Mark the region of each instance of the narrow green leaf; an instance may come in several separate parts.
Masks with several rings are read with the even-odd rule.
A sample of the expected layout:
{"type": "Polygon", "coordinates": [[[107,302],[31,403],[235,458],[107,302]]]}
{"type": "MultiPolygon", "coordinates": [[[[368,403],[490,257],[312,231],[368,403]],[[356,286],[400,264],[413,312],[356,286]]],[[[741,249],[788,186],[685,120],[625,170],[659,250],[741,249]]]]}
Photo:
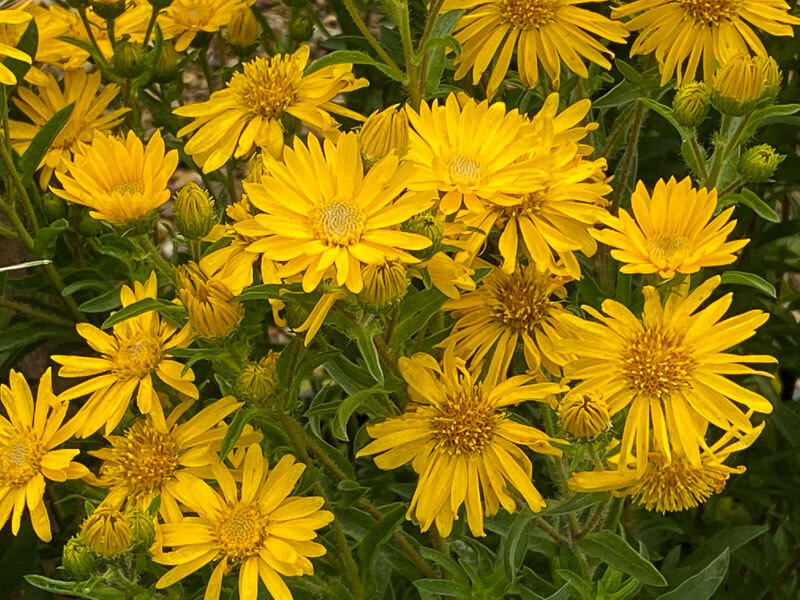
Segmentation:
{"type": "Polygon", "coordinates": [[[579,542],[580,548],[590,556],[614,567],[634,577],[646,585],[657,586],[666,586],[667,582],[655,566],[642,556],[624,540],[613,532],[606,530],[585,536],[579,542]]]}
{"type": "Polygon", "coordinates": [[[43,160],[48,150],[68,121],[74,109],[75,103],[70,103],[55,113],[45,125],[39,129],[27,149],[20,158],[19,164],[19,168],[22,179],[26,181],[31,179],[43,160]]]}
{"type": "Polygon", "coordinates": [[[549,505],[538,514],[541,516],[553,516],[569,514],[594,506],[606,500],[610,497],[608,492],[591,492],[589,493],[575,494],[567,499],[560,502],[549,505]]]}
{"type": "Polygon", "coordinates": [[[503,541],[503,565],[508,581],[512,583],[515,581],[517,573],[521,567],[527,551],[527,545],[529,528],[528,524],[531,518],[531,512],[526,508],[517,512],[512,521],[508,532],[503,541]]]}
{"type": "Polygon", "coordinates": [[[348,442],[349,438],[347,431],[347,423],[350,418],[370,396],[376,393],[375,387],[354,392],[342,401],[331,424],[332,432],[337,439],[348,442]]]}
{"type": "Polygon", "coordinates": [[[674,576],[676,581],[680,581],[699,572],[707,566],[723,551],[727,549],[732,553],[752,540],[766,532],[770,528],[766,525],[744,525],[736,527],[729,527],[713,535],[701,546],[688,557],[680,569],[676,570],[674,576]]]}
{"type": "Polygon", "coordinates": [[[83,303],[79,307],[79,311],[86,313],[93,313],[106,312],[121,306],[120,293],[118,289],[113,289],[83,303]]]}
{"type": "MultiPolygon", "coordinates": [[[[36,55],[39,41],[38,28],[34,19],[32,18],[16,46],[17,49],[27,54],[33,59],[36,55]]],[[[6,58],[3,63],[16,77],[18,84],[22,82],[23,79],[31,67],[30,63],[10,58],[6,58]]]]}
{"type": "Polygon", "coordinates": [[[152,298],[144,298],[117,311],[107,318],[101,326],[102,329],[107,329],[118,323],[138,315],[154,310],[169,320],[177,324],[182,324],[185,320],[186,311],[184,307],[163,300],[152,298]]]}
{"type": "Polygon", "coordinates": [[[337,64],[349,63],[373,66],[385,74],[392,79],[405,84],[406,80],[406,76],[398,70],[376,59],[364,52],[353,50],[336,50],[312,62],[306,70],[306,74],[312,73],[324,67],[337,64]]]}
{"type": "Polygon", "coordinates": [[[389,508],[383,508],[383,516],[365,535],[362,539],[358,547],[359,564],[367,571],[371,571],[375,556],[381,545],[385,543],[391,535],[403,521],[405,517],[406,507],[404,503],[395,503],[389,508]]]}
{"type": "Polygon", "coordinates": [[[739,196],[739,203],[747,206],[760,217],[768,221],[777,223],[780,222],[780,218],[772,207],[767,204],[753,192],[750,189],[744,188],[739,196]]]}
{"type": "Polygon", "coordinates": [[[469,577],[465,570],[452,558],[432,548],[420,547],[419,552],[425,559],[440,565],[451,575],[454,580],[464,585],[469,585],[469,577]]]}
{"type": "Polygon", "coordinates": [[[761,277],[752,273],[737,271],[726,271],[721,275],[722,284],[744,285],[755,289],[764,294],[777,299],[777,293],[774,286],[761,277]]]}
{"type": "Polygon", "coordinates": [[[375,328],[370,326],[355,328],[352,333],[368,371],[374,380],[381,385],[385,381],[380,359],[373,338],[375,332],[375,328]]]}
{"type": "Polygon", "coordinates": [[[118,600],[122,595],[119,589],[110,586],[101,581],[99,577],[93,577],[88,580],[81,582],[62,581],[53,579],[40,575],[28,575],[24,578],[31,586],[57,594],[66,596],[82,598],[88,600],[118,600]]]}
{"type": "Polygon", "coordinates": [[[59,219],[50,225],[41,229],[34,240],[34,255],[42,257],[49,258],[53,255],[52,250],[60,234],[67,229],[69,225],[66,219],[59,219]]]}
{"type": "Polygon", "coordinates": [[[579,575],[567,569],[558,569],[554,572],[560,577],[565,581],[566,581],[568,586],[576,591],[582,600],[595,600],[595,597],[593,587],[579,575]]]}
{"type": "Polygon", "coordinates": [[[246,424],[250,422],[258,413],[257,409],[241,407],[235,412],[230,424],[227,429],[220,448],[220,459],[224,460],[239,438],[246,424]]]}
{"type": "Polygon", "coordinates": [[[685,580],[675,589],[659,596],[656,600],[709,600],[715,592],[725,577],[729,566],[730,552],[726,547],[721,554],[699,573],[685,580]]]}
{"type": "Polygon", "coordinates": [[[456,582],[452,580],[432,579],[420,579],[413,582],[414,586],[422,592],[448,596],[453,596],[457,598],[469,598],[469,590],[460,585],[456,582]]]}

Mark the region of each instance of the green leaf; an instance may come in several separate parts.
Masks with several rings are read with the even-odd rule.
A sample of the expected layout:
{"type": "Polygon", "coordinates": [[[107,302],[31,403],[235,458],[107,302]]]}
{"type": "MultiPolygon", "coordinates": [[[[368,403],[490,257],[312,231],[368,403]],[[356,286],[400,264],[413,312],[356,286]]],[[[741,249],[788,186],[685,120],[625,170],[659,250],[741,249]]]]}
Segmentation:
{"type": "Polygon", "coordinates": [[[109,311],[121,306],[120,294],[119,289],[112,289],[105,293],[89,300],[83,303],[79,306],[79,311],[86,313],[96,313],[109,311]]]}
{"type": "Polygon", "coordinates": [[[75,329],[72,327],[66,327],[38,322],[19,322],[7,327],[0,333],[0,352],[7,352],[16,350],[35,345],[40,342],[60,338],[68,338],[75,335],[75,329]]]}
{"type": "Polygon", "coordinates": [[[736,527],[729,527],[715,534],[689,556],[680,569],[675,571],[674,576],[675,581],[681,581],[699,572],[707,566],[727,548],[731,553],[766,532],[770,528],[766,525],[745,525],[736,527]]]}
{"type": "Polygon", "coordinates": [[[53,579],[40,575],[28,575],[24,578],[31,586],[57,594],[81,598],[89,600],[118,600],[125,595],[120,590],[104,583],[97,577],[93,577],[88,580],[81,582],[62,581],[53,579]]]}
{"type": "Polygon", "coordinates": [[[692,130],[682,125],[675,119],[673,111],[671,108],[656,101],[648,98],[640,98],[640,102],[650,109],[662,116],[672,125],[681,136],[682,141],[687,141],[691,138],[692,130]]]}
{"type": "Polygon", "coordinates": [[[24,181],[30,180],[43,161],[45,155],[60,132],[64,127],[68,121],[75,107],[75,103],[70,103],[55,113],[45,125],[39,129],[27,149],[21,157],[19,163],[20,175],[24,181]]]}
{"type": "MultiPolygon", "coordinates": [[[[445,47],[433,47],[428,54],[428,65],[425,84],[425,95],[428,97],[435,95],[438,89],[447,60],[445,47]]],[[[443,37],[450,36],[454,28],[464,11],[462,10],[453,10],[443,14],[439,14],[435,20],[431,34],[434,37],[443,37]]]]}
{"type": "Polygon", "coordinates": [[[163,300],[152,298],[144,298],[119,310],[107,318],[101,326],[102,329],[107,329],[116,324],[138,315],[146,313],[154,310],[169,320],[180,325],[185,319],[185,309],[181,306],[163,300]]]}
{"type": "Polygon", "coordinates": [[[528,524],[531,518],[531,512],[526,508],[517,512],[512,521],[508,533],[503,539],[502,556],[506,577],[511,584],[515,581],[517,573],[522,566],[527,550],[527,545],[529,528],[528,524]]]}
{"type": "Polygon", "coordinates": [[[432,288],[427,290],[408,295],[402,303],[396,326],[390,342],[391,348],[398,348],[418,332],[424,328],[428,321],[441,307],[446,300],[446,296],[436,289],[432,288]]]}
{"type": "MultiPolygon", "coordinates": [[[[31,19],[26,29],[17,44],[16,48],[24,52],[33,58],[35,57],[37,51],[39,38],[37,25],[34,19],[31,19]]],[[[31,66],[30,63],[24,62],[16,59],[6,58],[3,63],[15,76],[19,84],[28,72],[31,66]]]]}
{"type": "Polygon", "coordinates": [[[584,493],[576,494],[565,500],[547,507],[538,514],[541,516],[553,516],[569,514],[594,506],[610,498],[609,492],[592,492],[590,493],[584,493]]]}
{"type": "Polygon", "coordinates": [[[374,380],[379,384],[383,384],[384,380],[384,376],[379,355],[376,348],[373,337],[377,331],[373,324],[367,326],[354,328],[351,332],[352,333],[368,371],[374,380]]]}
{"type": "Polygon", "coordinates": [[[745,187],[740,194],[733,195],[737,202],[748,207],[761,218],[774,223],[780,222],[780,218],[775,211],[753,192],[745,187]]]}
{"type": "Polygon", "coordinates": [[[634,577],[646,585],[657,586],[666,586],[667,582],[655,566],[642,556],[622,538],[610,531],[606,530],[587,535],[579,541],[580,548],[590,556],[616,568],[634,577]]]}
{"type": "Polygon", "coordinates": [[[406,507],[404,503],[396,503],[382,509],[383,513],[382,517],[363,537],[358,547],[359,565],[366,571],[372,571],[375,556],[380,546],[386,542],[395,530],[404,520],[406,511],[406,507]]]}
{"type": "Polygon", "coordinates": [[[291,290],[292,286],[277,284],[265,284],[252,286],[244,290],[237,298],[240,301],[278,299],[279,300],[283,298],[283,294],[281,294],[281,290],[291,290]]]}
{"type": "Polygon", "coordinates": [[[453,596],[457,598],[468,598],[470,591],[453,580],[431,579],[420,579],[413,582],[414,586],[422,592],[433,594],[449,596],[453,596]]]}
{"type": "Polygon", "coordinates": [[[34,254],[46,258],[50,258],[53,254],[51,251],[61,233],[67,229],[69,225],[66,219],[61,218],[57,220],[47,227],[40,229],[34,241],[34,254]]]}
{"type": "Polygon", "coordinates": [[[595,596],[593,588],[590,583],[586,581],[579,575],[567,569],[558,569],[554,572],[565,581],[566,581],[568,586],[576,591],[582,600],[595,600],[595,596]]]}
{"type": "Polygon", "coordinates": [[[111,286],[106,281],[95,279],[84,279],[65,286],[61,292],[64,297],[72,295],[77,292],[86,289],[90,289],[107,292],[111,286]]]}
{"type": "Polygon", "coordinates": [[[366,65],[373,66],[394,80],[405,84],[407,78],[402,72],[376,59],[364,52],[353,50],[336,50],[312,62],[306,70],[306,74],[312,73],[318,70],[331,65],[347,63],[366,65]]]}
{"type": "Polygon", "coordinates": [[[361,405],[373,395],[378,392],[374,387],[367,389],[363,389],[350,395],[342,401],[331,424],[331,429],[334,436],[338,439],[344,441],[350,440],[346,429],[347,423],[351,416],[359,409],[361,405]]]}
{"type": "Polygon", "coordinates": [[[710,563],[707,567],[697,574],[685,580],[675,589],[659,596],[656,600],[709,600],[722,582],[728,570],[730,554],[729,548],[725,548],[721,554],[710,563]]]}
{"type": "Polygon", "coordinates": [[[248,408],[242,407],[235,412],[230,424],[227,429],[220,448],[220,459],[224,460],[239,438],[246,424],[250,422],[258,413],[258,409],[252,408],[248,408]]]}
{"type": "Polygon", "coordinates": [[[725,271],[721,277],[722,284],[744,285],[755,289],[764,294],[773,298],[777,298],[776,290],[774,286],[761,277],[752,273],[737,271],[725,271]]]}
{"type": "Polygon", "coordinates": [[[791,123],[791,116],[800,111],[800,104],[788,104],[784,105],[774,105],[759,109],[753,112],[749,118],[747,124],[742,131],[739,140],[746,140],[752,137],[759,128],[774,124],[779,124],[787,122],[791,123]]]}
{"type": "Polygon", "coordinates": [[[469,577],[465,570],[451,557],[431,548],[420,547],[419,552],[425,559],[440,565],[451,575],[454,580],[464,585],[469,585],[469,577]]]}

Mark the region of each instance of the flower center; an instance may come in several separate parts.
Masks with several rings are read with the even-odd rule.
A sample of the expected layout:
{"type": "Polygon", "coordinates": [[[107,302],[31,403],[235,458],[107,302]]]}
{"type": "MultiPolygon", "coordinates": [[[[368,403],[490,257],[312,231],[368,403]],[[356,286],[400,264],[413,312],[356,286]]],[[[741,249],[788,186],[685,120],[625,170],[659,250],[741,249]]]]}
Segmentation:
{"type": "Polygon", "coordinates": [[[514,218],[529,215],[534,215],[540,212],[547,200],[547,193],[545,190],[526,194],[519,198],[519,204],[513,206],[503,207],[501,209],[507,218],[514,218]]]}
{"type": "Polygon", "coordinates": [[[623,357],[623,375],[637,392],[646,394],[663,400],[686,384],[688,375],[694,364],[690,349],[683,345],[683,337],[657,327],[652,327],[645,330],[630,341],[623,357]]]}
{"type": "Polygon", "coordinates": [[[730,472],[722,466],[704,463],[699,469],[677,459],[670,463],[663,455],[652,453],[644,477],[629,491],[634,501],[644,506],[649,510],[655,509],[662,513],[670,511],[680,511],[697,506],[711,496],[720,493],[724,488],[730,472]]]}
{"type": "Polygon", "coordinates": [[[164,481],[171,477],[178,465],[178,445],[169,433],[160,433],[143,418],[134,423],[114,449],[114,459],[116,463],[113,476],[126,484],[134,495],[151,492],[159,488],[164,481]]]}
{"type": "Polygon", "coordinates": [[[496,270],[486,283],[487,289],[490,293],[489,308],[493,317],[515,331],[531,331],[545,318],[556,303],[550,301],[550,290],[546,277],[532,269],[528,269],[524,272],[518,271],[509,275],[496,270]]]}
{"type": "Polygon", "coordinates": [[[660,233],[648,241],[648,250],[652,259],[663,262],[668,262],[673,259],[681,259],[687,254],[690,248],[689,240],[681,234],[671,233],[660,233]]]}
{"type": "Polygon", "coordinates": [[[560,7],[560,0],[499,0],[498,4],[501,12],[501,19],[504,24],[524,30],[543,27],[555,21],[557,12],[560,7]]]}
{"type": "Polygon", "coordinates": [[[30,429],[21,431],[13,431],[10,437],[0,444],[0,487],[7,486],[20,486],[25,484],[39,472],[40,462],[44,452],[44,448],[36,435],[30,429]]]}
{"type": "Polygon", "coordinates": [[[481,164],[477,161],[471,158],[462,155],[458,155],[446,161],[452,183],[459,185],[465,185],[470,186],[475,185],[480,182],[484,175],[484,170],[481,164]]]}
{"type": "Polygon", "coordinates": [[[263,546],[266,536],[267,519],[261,513],[257,506],[248,504],[233,504],[228,507],[219,520],[217,531],[218,542],[229,558],[240,560],[256,554],[263,546]]]}
{"type": "Polygon", "coordinates": [[[498,417],[493,406],[487,403],[478,386],[456,390],[452,395],[448,396],[446,402],[438,407],[438,414],[431,419],[431,427],[434,435],[437,440],[437,449],[452,455],[479,452],[491,442],[498,417]]]}
{"type": "Polygon", "coordinates": [[[112,186],[111,191],[113,193],[117,193],[121,195],[130,195],[141,194],[144,192],[144,188],[141,183],[137,182],[121,182],[112,186]]]}
{"type": "Polygon", "coordinates": [[[113,359],[116,373],[125,378],[140,378],[153,371],[161,360],[162,346],[159,339],[151,335],[141,334],[129,339],[120,339],[120,347],[113,359]]]}
{"type": "Polygon", "coordinates": [[[298,88],[302,78],[302,70],[292,58],[279,55],[269,58],[258,58],[244,65],[243,72],[234,74],[229,84],[230,88],[241,107],[249,111],[252,115],[270,118],[278,118],[295,100],[298,88]]]}
{"type": "Polygon", "coordinates": [[[738,13],[740,0],[678,0],[687,14],[697,22],[707,26],[719,26],[723,20],[729,20],[738,13]]]}
{"type": "Polygon", "coordinates": [[[347,246],[358,242],[365,226],[365,221],[361,210],[354,203],[338,200],[334,200],[316,206],[310,215],[312,229],[320,240],[329,245],[347,246]]]}

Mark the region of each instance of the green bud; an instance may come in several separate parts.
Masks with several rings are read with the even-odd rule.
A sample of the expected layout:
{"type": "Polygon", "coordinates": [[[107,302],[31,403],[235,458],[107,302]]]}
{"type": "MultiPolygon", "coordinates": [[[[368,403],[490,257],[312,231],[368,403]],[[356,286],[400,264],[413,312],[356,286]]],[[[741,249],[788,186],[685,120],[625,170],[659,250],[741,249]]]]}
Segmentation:
{"type": "Polygon", "coordinates": [[[739,173],[744,182],[749,183],[758,183],[768,181],[774,174],[778,166],[785,158],[785,156],[778,154],[773,147],[767,144],[763,144],[749,148],[741,155],[739,163],[739,173]]]}
{"type": "Polygon", "coordinates": [[[215,213],[213,201],[208,192],[195,183],[191,182],[182,187],[175,200],[173,207],[174,221],[179,232],[186,238],[192,240],[201,239],[209,233],[215,222],[215,213]]]}
{"type": "Polygon", "coordinates": [[[289,33],[292,40],[299,42],[308,41],[311,37],[314,30],[314,24],[306,12],[298,12],[293,15],[289,24],[289,33]]]}
{"type": "Polygon", "coordinates": [[[714,77],[711,100],[714,106],[720,113],[730,116],[741,116],[751,111],[762,97],[763,85],[763,74],[758,59],[743,55],[739,55],[725,62],[717,71],[714,77]]]}
{"type": "Polygon", "coordinates": [[[45,214],[50,222],[66,217],[68,212],[67,203],[62,199],[49,192],[44,194],[43,201],[43,209],[45,214]]]}
{"type": "Polygon", "coordinates": [[[422,250],[412,252],[418,259],[425,260],[433,256],[441,247],[443,236],[443,227],[440,221],[432,213],[423,213],[412,218],[401,224],[401,230],[406,232],[415,233],[426,237],[431,240],[431,246],[422,250]]]}
{"type": "Polygon", "coordinates": [[[102,223],[98,220],[90,216],[88,210],[87,211],[83,211],[77,226],[78,233],[82,236],[87,237],[94,237],[103,233],[104,229],[102,223]]]}
{"type": "Polygon", "coordinates": [[[707,115],[711,104],[711,92],[706,84],[702,82],[690,82],[679,87],[673,99],[673,113],[676,120],[682,125],[693,128],[697,127],[703,122],[707,115]]]}
{"type": "Polygon", "coordinates": [[[155,66],[153,78],[157,83],[167,83],[175,79],[178,74],[178,68],[180,60],[180,56],[175,50],[172,41],[164,41],[161,52],[155,66]]]}
{"type": "Polygon", "coordinates": [[[62,565],[70,576],[79,582],[87,579],[91,576],[97,565],[97,559],[95,555],[88,547],[79,536],[74,536],[67,541],[62,550],[62,565]]]}
{"type": "Polygon", "coordinates": [[[153,518],[145,511],[138,508],[127,510],[126,515],[131,532],[131,537],[132,547],[134,550],[143,551],[151,547],[155,539],[155,528],[153,518]]]}
{"type": "Polygon", "coordinates": [[[228,43],[238,56],[243,57],[249,56],[253,51],[260,32],[260,25],[249,6],[243,6],[235,12],[234,12],[227,27],[227,35],[228,43]]]}
{"type": "Polygon", "coordinates": [[[244,367],[238,375],[234,389],[234,394],[240,401],[264,408],[269,407],[274,399],[279,383],[277,372],[277,361],[280,354],[271,350],[257,362],[250,363],[244,367]]]}
{"type": "Polygon", "coordinates": [[[160,10],[167,8],[172,4],[173,0],[148,0],[149,4],[155,8],[160,10]]]}
{"type": "Polygon", "coordinates": [[[772,103],[775,100],[780,92],[782,79],[782,73],[776,61],[771,56],[761,56],[757,58],[759,63],[763,77],[763,84],[762,99],[772,103]]]}
{"type": "Polygon", "coordinates": [[[117,43],[113,58],[114,69],[118,75],[127,79],[133,79],[142,73],[144,66],[142,45],[125,40],[117,43]]]}
{"type": "Polygon", "coordinates": [[[126,4],[125,0],[90,0],[91,7],[96,14],[108,21],[113,21],[125,11],[126,4]]]}

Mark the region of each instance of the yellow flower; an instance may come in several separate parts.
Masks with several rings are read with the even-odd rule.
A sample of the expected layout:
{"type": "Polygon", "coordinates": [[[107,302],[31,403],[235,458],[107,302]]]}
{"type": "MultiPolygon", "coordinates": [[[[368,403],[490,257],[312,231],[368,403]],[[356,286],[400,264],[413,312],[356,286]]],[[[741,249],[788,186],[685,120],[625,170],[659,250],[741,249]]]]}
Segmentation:
{"type": "Polygon", "coordinates": [[[407,112],[403,106],[393,105],[385,109],[374,112],[366,119],[358,134],[358,139],[365,163],[371,165],[377,162],[391,152],[395,152],[400,159],[404,158],[408,150],[409,129],[407,112]]]}
{"type": "Polygon", "coordinates": [[[729,220],[733,211],[733,206],[713,217],[717,202],[717,191],[693,188],[689,177],[678,183],[673,177],[667,182],[658,180],[651,197],[643,183],[639,182],[631,198],[633,217],[624,209],[619,209],[619,217],[604,216],[603,220],[608,228],[591,232],[598,240],[612,247],[611,256],[624,264],[619,270],[624,273],[657,273],[664,278],[671,278],[677,273],[695,273],[704,267],[727,265],[737,260],[734,253],[746,245],[749,240],[725,241],[736,225],[736,220],[729,220]]]}
{"type": "Polygon", "coordinates": [[[483,537],[483,518],[496,514],[500,506],[512,514],[518,505],[507,489],[507,482],[517,490],[531,510],[539,512],[546,504],[531,480],[533,464],[519,446],[526,446],[539,453],[560,455],[561,451],[550,444],[550,439],[544,432],[510,419],[503,409],[525,401],[541,400],[561,391],[560,385],[549,383],[531,383],[532,377],[518,376],[502,381],[477,381],[462,364],[447,358],[441,367],[430,355],[416,354],[410,358],[399,359],[399,368],[408,385],[412,402],[402,415],[368,427],[368,432],[375,440],[358,452],[357,456],[376,455],[375,464],[382,469],[394,469],[410,462],[419,479],[406,518],[415,518],[424,532],[435,522],[440,535],[448,536],[462,504],[466,505],[466,519],[472,534],[483,537]]]}
{"type": "Polygon", "coordinates": [[[363,118],[331,101],[337,95],[367,86],[367,81],[352,76],[352,65],[340,64],[322,68],[308,75],[304,75],[309,55],[309,46],[302,46],[293,54],[282,54],[267,58],[257,58],[244,64],[243,71],[235,73],[224,89],[213,93],[208,101],[183,106],[174,111],[178,116],[189,117],[194,120],[177,133],[180,137],[195,132],[185,149],[206,172],[216,170],[233,156],[238,158],[246,155],[256,146],[266,150],[274,156],[281,156],[284,142],[284,130],[281,120],[284,115],[291,115],[322,135],[333,135],[339,126],[329,112],[357,119],[363,118]]]}
{"type": "Polygon", "coordinates": [[[107,136],[95,130],[91,146],[84,146],[68,165],[69,175],[56,173],[64,189],[52,188],[54,193],[68,201],[88,207],[93,218],[117,225],[132,224],[147,217],[171,197],[167,185],[178,164],[178,154],[175,149],[165,153],[165,144],[157,129],[145,146],[133,131],[129,131],[126,139],[107,136]]]}
{"type": "Polygon", "coordinates": [[[19,88],[14,103],[32,122],[32,124],[13,120],[9,121],[10,139],[13,148],[20,154],[24,153],[37,133],[57,112],[73,102],[74,108],[67,122],[58,134],[40,163],[39,183],[43,189],[47,187],[54,172],[66,173],[74,155],[79,149],[81,142],[90,143],[96,131],[107,133],[122,121],[124,115],[130,109],[124,108],[107,111],[109,105],[119,94],[119,85],[107,84],[100,92],[101,74],[98,70],[90,75],[81,69],[65,73],[62,90],[56,79],[50,74],[43,75],[44,83],[38,86],[38,93],[26,88],[19,88]]]}
{"type": "Polygon", "coordinates": [[[762,97],[765,87],[765,78],[760,57],[752,57],[748,54],[740,54],[729,59],[718,69],[714,75],[711,98],[715,108],[725,115],[740,116],[750,111],[762,97]]]}
{"type": "Polygon", "coordinates": [[[607,299],[603,304],[604,315],[588,306],[582,308],[600,322],[585,321],[574,315],[564,314],[562,319],[574,336],[562,342],[562,350],[575,355],[578,359],[565,365],[565,376],[582,382],[572,389],[575,394],[595,393],[603,396],[612,416],[629,406],[620,451],[620,468],[626,466],[634,446],[637,459],[637,475],[642,476],[646,470],[651,428],[656,445],[671,458],[670,448],[675,447],[695,467],[701,467],[700,449],[706,447],[702,422],[709,422],[724,431],[752,431],[752,425],[737,403],[761,413],[770,413],[773,407],[768,400],[730,380],[726,375],[769,375],[750,368],[743,363],[775,363],[772,356],[731,354],[724,351],[751,337],[770,315],[757,309],[719,321],[732,302],[732,294],[727,294],[703,309],[698,310],[720,283],[719,276],[708,279],[685,297],[673,292],[663,303],[654,287],[644,287],[644,306],[642,318],[637,318],[621,303],[607,299]]]}
{"type": "Polygon", "coordinates": [[[102,461],[98,477],[89,476],[85,479],[93,485],[110,489],[104,502],[116,508],[127,507],[147,508],[155,497],[160,497],[159,513],[166,520],[179,520],[182,514],[176,499],[179,473],[188,473],[203,477],[210,474],[210,465],[219,458],[215,455],[228,428],[222,420],[243,405],[230,396],[210,404],[182,424],[177,422],[193,404],[191,399],[177,406],[167,418],[165,431],[159,430],[151,417],[140,417],[121,435],[106,436],[110,446],[89,453],[102,461]]]}
{"type": "Polygon", "coordinates": [[[564,311],[560,302],[566,295],[563,285],[566,279],[541,270],[535,265],[527,265],[510,274],[504,274],[500,268],[494,268],[474,291],[462,295],[459,299],[446,301],[442,309],[452,311],[456,320],[449,335],[441,344],[468,362],[473,370],[479,369],[485,359],[490,358],[489,373],[504,376],[521,341],[529,370],[536,372],[543,365],[551,374],[560,374],[559,366],[567,359],[556,348],[559,341],[567,334],[559,319],[564,311]]]}
{"type": "Polygon", "coordinates": [[[239,570],[238,584],[239,596],[242,600],[256,600],[260,578],[273,598],[291,600],[292,595],[281,576],[300,576],[314,573],[310,558],[325,555],[325,547],[313,541],[316,531],[332,521],[333,514],[322,509],[324,498],[289,496],[305,468],[290,455],[283,456],[270,471],[259,446],[254,444],[248,448],[244,459],[242,485],[238,490],[232,473],[219,462],[212,466],[220,493],[199,479],[178,477],[179,500],[197,515],[181,521],[164,523],[161,528],[163,546],[174,550],[155,554],[154,559],[161,564],[175,565],[156,582],[157,589],[168,587],[213,561],[218,561],[207,584],[205,600],[219,600],[222,576],[237,566],[239,570]]]}
{"type": "Polygon", "coordinates": [[[800,24],[800,19],[787,13],[791,6],[782,0],[719,0],[712,2],[705,0],[634,0],[612,10],[612,17],[617,19],[635,15],[626,25],[628,30],[640,32],[631,49],[631,55],[655,53],[662,76],[661,85],[665,85],[675,74],[679,84],[684,80],[693,80],[700,65],[703,71],[703,79],[710,84],[714,73],[715,62],[724,62],[734,55],[742,53],[768,54],[754,29],[760,29],[773,36],[793,36],[792,26],[800,24]]]}
{"type": "MultiPolygon", "coordinates": [[[[62,366],[59,371],[60,377],[90,377],[59,395],[61,401],[91,395],[74,417],[78,423],[78,432],[84,438],[105,426],[105,434],[111,433],[121,420],[135,392],[139,411],[143,414],[150,414],[159,430],[166,431],[166,425],[160,400],[154,388],[153,379],[154,375],[166,385],[191,398],[198,398],[198,389],[193,385],[194,375],[191,369],[184,371],[184,365],[169,358],[169,350],[186,346],[191,338],[191,329],[188,324],[178,331],[175,326],[165,321],[153,310],[115,324],[111,335],[88,323],[81,323],[76,326],[78,332],[96,352],[100,353],[101,357],[55,355],[51,358],[62,366]]],[[[143,299],[157,297],[157,278],[153,272],[144,284],[136,282],[133,289],[122,285],[120,296],[123,308],[143,299]]]]}
{"type": "Polygon", "coordinates": [[[47,369],[40,379],[35,402],[28,384],[21,374],[11,369],[9,376],[9,385],[0,385],[0,400],[9,418],[0,415],[0,528],[4,527],[10,516],[12,533],[16,536],[20,528],[22,513],[27,505],[34,531],[41,540],[48,542],[52,539],[49,519],[43,498],[45,490],[45,478],[56,481],[81,478],[89,472],[84,466],[71,460],[80,452],[76,449],[55,449],[72,436],[74,429],[71,423],[61,426],[68,409],[68,403],[57,401],[52,390],[51,369],[47,369]]]}
{"type": "Polygon", "coordinates": [[[95,553],[105,557],[112,557],[124,553],[129,549],[132,539],[131,530],[126,517],[120,510],[103,501],[81,524],[80,537],[87,547],[95,553]]]}
{"type": "Polygon", "coordinates": [[[567,394],[558,405],[559,423],[571,435],[580,439],[593,438],[609,429],[610,423],[610,417],[607,403],[600,395],[591,392],[584,394],[567,394]]]}
{"type": "Polygon", "coordinates": [[[199,265],[191,262],[179,268],[177,280],[177,294],[189,313],[189,320],[195,332],[203,338],[215,338],[227,335],[237,326],[242,315],[242,309],[236,298],[242,290],[234,279],[221,277],[219,273],[208,270],[208,264],[201,261],[199,265]]]}
{"type": "Polygon", "coordinates": [[[515,109],[508,113],[503,103],[477,102],[470,98],[450,94],[442,107],[435,99],[431,105],[423,102],[418,113],[407,107],[411,128],[407,158],[416,166],[410,189],[418,191],[438,191],[444,194],[438,209],[447,214],[457,211],[464,202],[468,210],[480,213],[484,210],[482,199],[504,206],[509,203],[509,194],[523,194],[535,187],[542,174],[532,162],[525,159],[534,141],[528,121],[515,109]]]}
{"type": "Polygon", "coordinates": [[[527,87],[535,87],[539,79],[539,64],[552,80],[554,89],[558,89],[562,63],[571,71],[584,78],[589,77],[585,59],[608,69],[612,66],[604,54],[613,58],[613,53],[605,47],[591,34],[616,43],[624,43],[628,34],[625,27],[596,12],[577,6],[594,0],[445,0],[441,12],[467,9],[456,24],[455,37],[462,45],[462,52],[457,61],[456,79],[461,79],[472,69],[472,83],[476,86],[497,53],[497,58],[487,85],[487,96],[493,96],[507,72],[515,47],[517,51],[517,66],[522,83],[527,87]]]}
{"type": "MultiPolygon", "coordinates": [[[[31,14],[22,9],[4,9],[0,11],[0,26],[9,26],[13,27],[27,24],[32,18],[31,14]]],[[[0,42],[0,56],[15,59],[30,64],[32,63],[32,58],[24,52],[6,43],[0,42]]],[[[11,70],[0,61],[0,84],[9,85],[15,85],[17,82],[17,78],[11,70]]]]}
{"type": "Polygon", "coordinates": [[[327,275],[354,293],[359,293],[363,286],[361,265],[393,260],[411,264],[418,260],[406,251],[429,247],[431,241],[421,235],[399,231],[399,224],[430,207],[433,203],[428,194],[409,193],[405,190],[414,168],[407,161],[399,165],[397,155],[389,154],[365,174],[355,133],[342,134],[336,144],[326,140],[323,147],[315,136],[309,136],[307,146],[297,137],[293,148],[284,151],[284,163],[275,162],[259,183],[244,183],[245,189],[251,202],[261,211],[252,222],[239,223],[235,229],[243,235],[262,238],[250,245],[249,251],[261,253],[271,260],[285,262],[277,271],[278,278],[287,278],[303,273],[303,291],[312,292],[327,275]]]}
{"type": "Polygon", "coordinates": [[[233,14],[241,4],[241,0],[173,0],[170,6],[159,14],[158,22],[164,31],[165,37],[177,37],[175,44],[175,50],[179,52],[185,51],[200,32],[215,32],[228,25],[233,14]]]}
{"type": "Polygon", "coordinates": [[[367,265],[363,270],[362,276],[364,281],[362,296],[366,301],[376,306],[381,307],[400,299],[404,296],[408,285],[408,280],[406,270],[402,263],[395,261],[385,261],[387,262],[367,265]]]}
{"type": "MultiPolygon", "coordinates": [[[[702,453],[699,464],[693,464],[683,456],[674,455],[670,458],[660,451],[653,451],[648,454],[644,475],[632,469],[616,469],[609,471],[597,471],[577,473],[570,478],[569,487],[578,492],[610,491],[617,497],[630,496],[634,502],[643,506],[649,511],[655,510],[661,513],[681,511],[696,507],[713,495],[722,492],[730,475],[744,473],[745,466],[730,467],[722,464],[731,454],[749,447],[765,427],[763,423],[738,440],[728,432],[702,453]]],[[[610,460],[617,461],[620,457],[614,456],[610,460]]]]}

